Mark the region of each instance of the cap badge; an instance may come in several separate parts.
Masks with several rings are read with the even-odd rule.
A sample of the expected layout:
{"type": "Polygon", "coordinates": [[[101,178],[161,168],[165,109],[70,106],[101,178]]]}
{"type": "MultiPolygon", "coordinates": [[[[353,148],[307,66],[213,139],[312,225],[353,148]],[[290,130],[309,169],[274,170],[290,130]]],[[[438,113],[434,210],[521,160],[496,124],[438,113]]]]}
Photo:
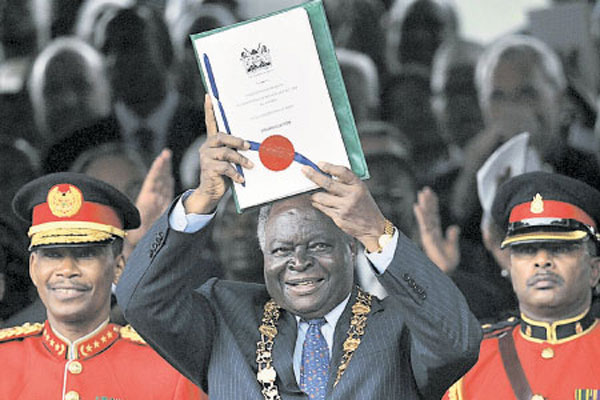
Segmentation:
{"type": "Polygon", "coordinates": [[[531,213],[535,214],[539,214],[543,212],[544,210],[544,205],[542,197],[538,192],[534,197],[531,203],[530,208],[531,213]]]}
{"type": "Polygon", "coordinates": [[[83,203],[83,196],[80,190],[75,186],[68,184],[61,184],[53,186],[49,191],[47,198],[48,206],[53,215],[64,218],[65,217],[70,217],[78,213],[83,203]]]}

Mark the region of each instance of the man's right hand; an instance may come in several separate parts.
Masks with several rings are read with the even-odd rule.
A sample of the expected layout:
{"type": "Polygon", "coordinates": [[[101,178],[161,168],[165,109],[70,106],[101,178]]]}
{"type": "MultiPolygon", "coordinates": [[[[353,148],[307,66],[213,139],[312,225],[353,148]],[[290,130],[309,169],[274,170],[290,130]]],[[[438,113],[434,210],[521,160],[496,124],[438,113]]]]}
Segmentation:
{"type": "Polygon", "coordinates": [[[185,213],[207,214],[212,213],[227,189],[226,177],[238,183],[244,182],[244,178],[239,174],[233,164],[238,164],[247,169],[253,168],[253,163],[247,158],[240,154],[237,150],[247,150],[251,147],[247,141],[218,131],[213,107],[210,95],[205,95],[205,122],[207,130],[207,139],[199,149],[200,163],[200,184],[184,202],[185,213]]]}

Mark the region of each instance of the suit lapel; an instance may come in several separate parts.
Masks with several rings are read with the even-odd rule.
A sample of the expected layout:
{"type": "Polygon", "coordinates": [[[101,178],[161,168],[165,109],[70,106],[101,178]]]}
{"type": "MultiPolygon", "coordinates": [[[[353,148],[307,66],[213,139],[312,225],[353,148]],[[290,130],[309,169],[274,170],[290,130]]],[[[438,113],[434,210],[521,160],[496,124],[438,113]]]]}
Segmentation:
{"type": "MultiPolygon", "coordinates": [[[[357,290],[355,285],[348,302],[336,325],[334,336],[334,340],[332,352],[332,358],[330,364],[327,398],[330,398],[333,389],[333,385],[337,376],[338,367],[340,366],[343,354],[343,344],[346,339],[352,316],[352,307],[356,300],[357,294],[357,290]]],[[[361,338],[361,341],[368,340],[367,335],[369,324],[369,319],[371,319],[373,315],[383,310],[383,306],[377,298],[373,297],[370,314],[368,314],[365,333],[361,338]]],[[[347,374],[349,369],[352,369],[353,362],[350,360],[348,368],[344,374],[347,374]]],[[[341,378],[339,385],[343,384],[345,379],[341,378]]],[[[361,350],[359,344],[359,348],[357,351],[361,350]]]]}
{"type": "Polygon", "coordinates": [[[343,353],[343,342],[345,341],[348,329],[349,329],[352,312],[351,309],[356,299],[356,294],[357,292],[356,287],[354,287],[348,302],[337,323],[335,328],[332,352],[332,356],[330,362],[328,384],[328,388],[326,398],[330,398],[334,383],[337,375],[337,371],[340,364],[343,353]]]}
{"type": "Polygon", "coordinates": [[[280,384],[280,389],[281,393],[301,393],[296,380],[293,369],[293,355],[297,334],[297,324],[294,316],[283,309],[278,325],[278,333],[274,340],[273,351],[273,364],[279,378],[280,384]]]}

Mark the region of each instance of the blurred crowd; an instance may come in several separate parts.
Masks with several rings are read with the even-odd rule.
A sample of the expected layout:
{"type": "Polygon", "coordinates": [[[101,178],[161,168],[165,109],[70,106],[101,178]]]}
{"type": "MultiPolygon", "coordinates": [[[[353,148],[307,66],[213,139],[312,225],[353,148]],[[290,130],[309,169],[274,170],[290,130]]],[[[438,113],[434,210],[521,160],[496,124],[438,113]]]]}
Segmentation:
{"type": "MultiPolygon", "coordinates": [[[[600,149],[595,131],[597,89],[583,79],[571,54],[560,54],[525,28],[484,45],[463,38],[453,2],[441,0],[324,0],[328,21],[371,177],[367,184],[385,216],[422,247],[430,258],[454,280],[466,297],[475,315],[482,320],[496,320],[518,307],[505,269],[506,257],[498,247],[503,235],[478,197],[477,172],[497,148],[519,133],[529,132],[531,152],[536,168],[573,176],[600,190],[600,149]]],[[[203,108],[204,90],[189,35],[241,21],[237,0],[0,0],[0,325],[10,326],[27,321],[42,321],[44,311],[28,278],[26,228],[11,212],[10,200],[22,184],[44,173],[69,170],[88,174],[111,183],[135,202],[153,160],[169,147],[175,195],[198,184],[197,151],[205,136],[203,108]]],[[[256,212],[237,215],[231,198],[217,213],[211,236],[210,253],[199,255],[214,260],[218,273],[229,279],[262,282],[262,258],[256,238],[256,212]]],[[[589,41],[600,44],[600,10],[592,0],[581,5],[589,8],[589,41]]],[[[357,273],[366,288],[384,297],[384,293],[364,268],[357,273]]],[[[490,190],[501,182],[496,179],[478,190],[490,190]]]]}

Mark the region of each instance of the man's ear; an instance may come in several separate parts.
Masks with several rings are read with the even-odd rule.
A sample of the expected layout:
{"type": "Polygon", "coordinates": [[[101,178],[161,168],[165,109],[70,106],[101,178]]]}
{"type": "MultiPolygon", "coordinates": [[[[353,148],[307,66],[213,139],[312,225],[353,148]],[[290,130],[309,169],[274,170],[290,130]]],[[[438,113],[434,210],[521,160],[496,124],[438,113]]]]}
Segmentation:
{"type": "Polygon", "coordinates": [[[37,288],[38,286],[38,281],[36,271],[36,265],[38,260],[38,256],[35,251],[30,252],[29,261],[29,271],[30,277],[33,283],[37,288]]]}
{"type": "Polygon", "coordinates": [[[126,262],[124,256],[121,252],[121,254],[117,255],[115,261],[115,273],[114,277],[113,282],[116,286],[124,270],[126,262]]]}
{"type": "Polygon", "coordinates": [[[600,256],[592,256],[590,262],[591,271],[590,282],[592,288],[599,284],[598,283],[600,279],[600,256]]]}

